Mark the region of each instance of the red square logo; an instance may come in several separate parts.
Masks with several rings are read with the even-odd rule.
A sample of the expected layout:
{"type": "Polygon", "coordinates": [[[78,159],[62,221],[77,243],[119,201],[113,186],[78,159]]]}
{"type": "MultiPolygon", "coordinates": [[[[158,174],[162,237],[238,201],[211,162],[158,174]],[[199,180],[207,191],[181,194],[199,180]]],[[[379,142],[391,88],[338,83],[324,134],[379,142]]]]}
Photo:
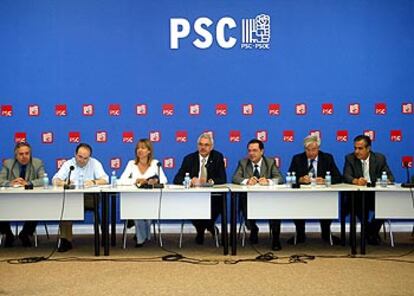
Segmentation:
{"type": "Polygon", "coordinates": [[[121,158],[117,157],[113,157],[115,158],[111,158],[110,163],[110,168],[114,170],[116,170],[120,169],[121,165],[121,158]]]}
{"type": "Polygon", "coordinates": [[[373,130],[364,130],[363,134],[367,136],[372,140],[370,141],[375,141],[376,135],[375,131],[373,130]]]}
{"type": "Polygon", "coordinates": [[[176,142],[180,143],[184,143],[188,141],[188,136],[187,131],[177,131],[176,134],[176,142]]]}
{"type": "Polygon", "coordinates": [[[268,138],[268,132],[265,130],[258,130],[260,131],[256,131],[256,138],[261,141],[263,142],[267,142],[268,138]]]}
{"type": "Polygon", "coordinates": [[[402,159],[402,167],[405,168],[412,168],[413,166],[413,157],[411,156],[403,156],[402,159]]]}
{"type": "Polygon", "coordinates": [[[150,141],[153,142],[160,142],[161,140],[161,135],[160,131],[150,131],[149,136],[150,141]]]}
{"type": "Polygon", "coordinates": [[[413,108],[413,104],[411,103],[403,103],[401,107],[401,110],[402,114],[412,114],[414,113],[413,108]]]}
{"type": "Polygon", "coordinates": [[[33,105],[29,105],[28,108],[28,115],[30,116],[34,116],[36,117],[40,115],[40,109],[39,105],[35,104],[33,105]]]}
{"type": "Polygon", "coordinates": [[[123,137],[122,139],[123,143],[133,143],[134,141],[134,133],[131,131],[125,131],[127,132],[123,132],[123,137]]]}
{"type": "Polygon", "coordinates": [[[307,105],[303,103],[299,103],[301,104],[296,104],[295,107],[295,111],[296,115],[306,115],[307,113],[307,105]]]}
{"type": "Polygon", "coordinates": [[[320,139],[322,139],[321,132],[320,130],[311,130],[309,133],[310,136],[315,136],[319,138],[320,139]]]}
{"type": "Polygon", "coordinates": [[[16,132],[15,135],[14,139],[15,143],[26,142],[27,142],[27,139],[26,132],[16,132]]]}
{"type": "Polygon", "coordinates": [[[336,140],[339,142],[347,142],[348,140],[348,131],[346,130],[338,130],[336,134],[336,140]]]}
{"type": "Polygon", "coordinates": [[[286,142],[294,142],[294,131],[292,130],[286,130],[284,131],[283,132],[283,141],[286,142]]]}
{"type": "Polygon", "coordinates": [[[60,105],[55,105],[55,115],[57,116],[64,117],[62,116],[67,116],[67,105],[65,104],[58,104],[60,105]]]}
{"type": "Polygon", "coordinates": [[[281,166],[281,160],[279,156],[276,156],[272,159],[274,159],[276,167],[280,168],[281,166]]]}
{"type": "Polygon", "coordinates": [[[351,115],[359,115],[360,113],[360,104],[358,103],[351,103],[353,104],[349,104],[348,108],[349,106],[348,113],[351,115]]]}
{"type": "Polygon", "coordinates": [[[194,116],[200,115],[201,110],[199,109],[201,109],[200,104],[190,104],[189,107],[189,114],[192,115],[196,115],[194,116]]]}
{"type": "Polygon", "coordinates": [[[227,104],[216,104],[216,108],[215,113],[217,116],[226,116],[228,113],[228,108],[227,104]]]}
{"type": "Polygon", "coordinates": [[[64,158],[60,158],[56,159],[56,169],[59,170],[63,165],[66,161],[66,159],[64,158]]]}
{"type": "Polygon", "coordinates": [[[172,157],[168,157],[163,159],[163,167],[167,169],[173,169],[175,166],[175,159],[172,157]]]}
{"type": "Polygon", "coordinates": [[[390,140],[393,142],[401,142],[402,140],[402,131],[400,130],[391,130],[390,135],[390,140]]]}
{"type": "Polygon", "coordinates": [[[272,116],[279,116],[280,114],[280,104],[269,104],[268,109],[268,114],[272,116]]]}
{"type": "Polygon", "coordinates": [[[80,137],[80,132],[75,131],[71,131],[70,133],[69,131],[69,142],[72,143],[80,143],[81,138],[80,137]]]}
{"type": "Polygon", "coordinates": [[[145,104],[137,104],[136,107],[136,115],[143,116],[147,115],[148,110],[147,109],[147,105],[145,104]]]}
{"type": "Polygon", "coordinates": [[[172,104],[163,104],[162,107],[162,114],[165,116],[173,116],[174,114],[174,105],[172,104]]]}
{"type": "Polygon", "coordinates": [[[12,105],[2,105],[1,108],[1,116],[9,117],[13,116],[13,110],[12,105]]]}
{"type": "Polygon", "coordinates": [[[387,109],[387,107],[385,103],[376,103],[375,106],[375,114],[378,115],[386,115],[387,109]]]}
{"type": "Polygon", "coordinates": [[[53,134],[52,132],[42,132],[41,136],[41,140],[43,144],[49,144],[53,143],[54,139],[53,134]]]}
{"type": "Polygon", "coordinates": [[[109,116],[120,116],[121,114],[121,108],[120,104],[110,104],[109,107],[109,116]]]}
{"type": "Polygon", "coordinates": [[[85,116],[93,116],[94,114],[94,105],[90,104],[83,104],[82,111],[82,115],[85,116]]]}
{"type": "Polygon", "coordinates": [[[101,143],[106,143],[107,141],[107,131],[97,131],[96,134],[96,142],[101,143]]]}
{"type": "Polygon", "coordinates": [[[322,104],[322,114],[325,115],[333,115],[334,112],[334,108],[332,103],[326,103],[322,104]]]}
{"type": "Polygon", "coordinates": [[[228,159],[225,157],[223,157],[224,167],[227,168],[228,159]]]}
{"type": "Polygon", "coordinates": [[[253,109],[253,104],[243,104],[242,107],[242,114],[248,116],[253,115],[254,110],[253,109]]]}
{"type": "Polygon", "coordinates": [[[241,140],[241,134],[239,130],[231,130],[229,136],[229,141],[232,142],[240,142],[241,140]]]}

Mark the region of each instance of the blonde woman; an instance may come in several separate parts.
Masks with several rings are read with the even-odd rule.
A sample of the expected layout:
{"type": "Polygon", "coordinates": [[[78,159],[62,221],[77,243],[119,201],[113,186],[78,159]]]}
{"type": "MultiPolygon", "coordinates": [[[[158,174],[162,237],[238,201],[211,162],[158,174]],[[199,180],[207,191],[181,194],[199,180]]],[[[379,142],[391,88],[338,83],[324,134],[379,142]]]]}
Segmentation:
{"type": "MultiPolygon", "coordinates": [[[[140,139],[136,145],[135,150],[135,160],[130,160],[121,176],[119,181],[121,185],[143,185],[148,184],[152,185],[158,183],[165,184],[167,183],[167,179],[161,167],[158,167],[159,161],[153,158],[153,147],[151,142],[147,139],[140,139]],[[157,175],[159,171],[160,176],[157,175]]],[[[136,247],[142,247],[147,240],[150,240],[150,230],[151,220],[135,220],[136,240],[136,247]]]]}

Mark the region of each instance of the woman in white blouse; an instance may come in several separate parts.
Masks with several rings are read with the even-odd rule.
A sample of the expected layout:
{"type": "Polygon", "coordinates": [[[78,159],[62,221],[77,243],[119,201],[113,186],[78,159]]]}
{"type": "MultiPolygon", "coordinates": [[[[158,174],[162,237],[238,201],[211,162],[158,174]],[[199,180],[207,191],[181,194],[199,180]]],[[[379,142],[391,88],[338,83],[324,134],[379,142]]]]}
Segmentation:
{"type": "MultiPolygon", "coordinates": [[[[153,158],[153,147],[151,142],[147,139],[140,139],[136,145],[135,152],[136,157],[135,160],[130,160],[121,176],[119,181],[121,185],[133,185],[140,184],[140,186],[147,184],[152,185],[156,183],[167,184],[167,179],[161,167],[158,168],[158,160],[153,158]]],[[[150,240],[150,232],[151,220],[135,220],[136,238],[136,247],[142,247],[147,240],[150,240]]]]}

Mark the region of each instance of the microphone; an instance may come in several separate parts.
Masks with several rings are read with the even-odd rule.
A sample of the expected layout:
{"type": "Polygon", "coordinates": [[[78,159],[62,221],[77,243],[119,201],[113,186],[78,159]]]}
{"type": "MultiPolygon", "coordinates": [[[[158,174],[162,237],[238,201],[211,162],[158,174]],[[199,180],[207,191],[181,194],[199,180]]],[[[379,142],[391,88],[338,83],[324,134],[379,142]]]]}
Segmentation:
{"type": "Polygon", "coordinates": [[[408,161],[404,161],[403,163],[403,167],[406,169],[406,173],[407,177],[406,183],[402,183],[401,186],[401,187],[408,188],[414,188],[414,183],[411,182],[410,178],[409,163],[408,161]]]}
{"type": "Polygon", "coordinates": [[[72,165],[71,167],[70,165],[69,172],[67,179],[66,184],[64,184],[64,189],[74,189],[75,187],[74,185],[70,185],[70,178],[72,171],[76,168],[72,165]]]}
{"type": "Polygon", "coordinates": [[[161,164],[160,162],[157,162],[157,167],[158,183],[156,184],[154,184],[154,188],[164,188],[164,184],[161,184],[160,180],[160,176],[161,164]]]}

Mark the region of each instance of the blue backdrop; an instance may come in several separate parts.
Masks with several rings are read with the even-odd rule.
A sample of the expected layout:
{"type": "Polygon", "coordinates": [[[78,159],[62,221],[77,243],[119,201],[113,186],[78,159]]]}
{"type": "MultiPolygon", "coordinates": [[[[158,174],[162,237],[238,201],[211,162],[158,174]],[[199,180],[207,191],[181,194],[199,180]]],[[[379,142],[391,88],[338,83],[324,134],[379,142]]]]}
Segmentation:
{"type": "MultiPolygon", "coordinates": [[[[34,156],[42,158],[50,175],[56,172],[58,159],[72,157],[76,143],[69,143],[69,132],[80,132],[80,140],[94,146],[94,156],[102,161],[109,175],[112,158],[120,159],[119,176],[129,159],[134,158],[134,147],[137,140],[155,131],[160,133],[160,142],[154,142],[156,157],[167,164],[166,173],[171,181],[186,154],[195,150],[197,135],[206,130],[213,130],[217,149],[227,157],[229,182],[239,159],[245,156],[247,142],[262,130],[267,131],[266,155],[279,158],[282,170],[285,174],[292,155],[302,151],[302,139],[313,130],[320,130],[323,150],[333,153],[341,170],[345,154],[353,151],[352,138],[368,130],[376,132],[373,149],[385,153],[398,182],[405,180],[401,162],[403,157],[412,158],[414,145],[413,117],[414,73],[414,1],[311,0],[285,1],[203,1],[197,0],[157,1],[9,1],[1,0],[0,5],[0,102],[1,108],[0,159],[12,157],[14,142],[21,131],[32,145],[34,156]],[[242,19],[254,19],[259,13],[270,16],[270,40],[268,49],[243,49],[242,44],[242,19]],[[180,39],[178,49],[170,49],[170,20],[184,18],[191,27],[188,37],[180,39]],[[205,40],[193,26],[202,17],[208,17],[214,24],[203,27],[212,34],[213,44],[208,49],[199,49],[192,43],[196,39],[205,40]],[[216,25],[224,17],[233,18],[236,28],[225,27],[225,39],[236,38],[235,47],[223,49],[216,38],[216,25]],[[67,116],[55,116],[56,105],[66,104],[67,116]],[[176,131],[188,131],[187,142],[176,142],[176,131]],[[110,104],[120,104],[120,116],[109,115],[110,104]],[[227,104],[227,115],[216,115],[216,104],[227,104]],[[175,107],[171,117],[162,113],[164,104],[171,104],[175,107]],[[189,104],[199,104],[200,115],[189,115],[189,104]],[[133,143],[123,143],[123,132],[134,132],[133,143]],[[93,104],[93,115],[83,116],[83,104],[93,104]],[[230,134],[232,130],[240,131],[240,142],[230,142],[230,134]],[[279,115],[269,115],[269,104],[279,104],[279,115]],[[325,115],[321,105],[328,103],[333,107],[333,114],[325,115]],[[53,133],[52,143],[42,143],[44,132],[53,133]],[[252,104],[253,114],[243,115],[243,104],[252,104]],[[306,114],[295,114],[297,104],[306,104],[306,114]],[[106,132],[106,142],[98,142],[95,135],[100,131],[106,132]],[[147,114],[137,116],[137,105],[145,104],[147,114]],[[350,114],[349,107],[357,103],[359,114],[350,114]],[[294,131],[294,139],[288,138],[284,138],[284,131],[294,131]],[[339,132],[343,130],[349,132],[346,142],[339,132]],[[174,158],[175,166],[169,169],[170,157],[174,158]]],[[[116,160],[111,164],[117,168],[116,160]]]]}

